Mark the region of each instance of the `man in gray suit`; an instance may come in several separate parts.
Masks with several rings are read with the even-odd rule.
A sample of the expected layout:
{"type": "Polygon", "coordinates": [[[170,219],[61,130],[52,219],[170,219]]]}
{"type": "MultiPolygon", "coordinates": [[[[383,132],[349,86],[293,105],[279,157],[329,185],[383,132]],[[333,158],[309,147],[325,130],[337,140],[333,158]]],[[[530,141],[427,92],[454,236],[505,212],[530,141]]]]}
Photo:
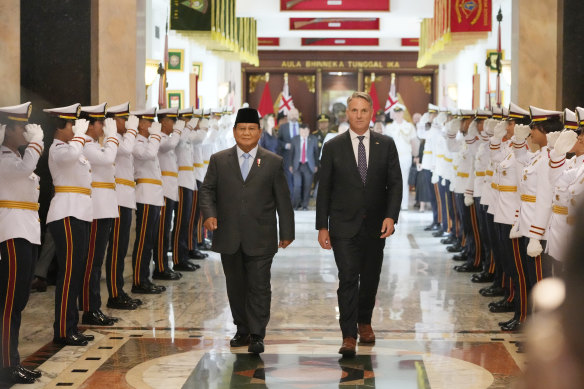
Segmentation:
{"type": "Polygon", "coordinates": [[[311,135],[307,124],[300,124],[300,134],[291,140],[292,148],[292,156],[289,170],[293,175],[294,184],[293,185],[293,204],[296,209],[308,210],[308,205],[313,177],[317,170],[317,164],[319,151],[318,144],[318,140],[315,136],[311,135]]]}
{"type": "MultiPolygon", "coordinates": [[[[299,134],[299,112],[296,108],[292,108],[288,113],[288,121],[280,126],[278,130],[278,154],[283,157],[285,166],[289,166],[292,162],[292,139],[299,134]]],[[[290,192],[293,192],[293,174],[286,170],[285,173],[290,192]]]]}
{"type": "Polygon", "coordinates": [[[294,239],[294,214],[285,177],[282,158],[257,145],[261,135],[257,109],[243,108],[238,111],[233,131],[237,146],[211,155],[207,173],[200,191],[200,204],[205,227],[213,233],[212,250],[220,253],[226,280],[227,292],[232,314],[237,331],[230,344],[233,348],[248,345],[248,352],[258,354],[264,351],[265,330],[269,320],[271,297],[270,271],[273,258],[279,248],[286,248],[294,239]],[[279,241],[276,213],[279,221],[279,241]]]}

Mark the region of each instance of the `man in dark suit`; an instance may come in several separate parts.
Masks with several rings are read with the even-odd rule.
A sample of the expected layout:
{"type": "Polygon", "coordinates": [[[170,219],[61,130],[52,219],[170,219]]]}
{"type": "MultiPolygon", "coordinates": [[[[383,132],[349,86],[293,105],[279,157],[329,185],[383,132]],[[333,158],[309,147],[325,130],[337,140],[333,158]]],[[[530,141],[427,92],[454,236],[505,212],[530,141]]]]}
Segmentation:
{"type": "Polygon", "coordinates": [[[205,228],[213,232],[212,250],[220,253],[226,280],[227,292],[231,310],[237,332],[230,343],[233,348],[249,345],[248,352],[258,354],[264,351],[265,330],[269,320],[271,297],[270,270],[273,258],[279,247],[286,248],[294,239],[294,214],[285,177],[282,158],[258,146],[261,134],[258,111],[249,107],[238,110],[233,132],[237,145],[231,148],[212,155],[200,193],[200,206],[203,214],[205,228]],[[276,214],[278,214],[280,235],[279,241],[276,214]]]}
{"type": "Polygon", "coordinates": [[[389,137],[370,131],[369,124],[373,113],[371,97],[367,93],[355,92],[348,100],[347,116],[349,120],[350,130],[325,143],[321,160],[319,191],[317,197],[316,222],[319,243],[323,249],[333,249],[339,273],[338,301],[343,342],[338,352],[347,358],[355,355],[357,334],[361,343],[372,343],[376,339],[370,324],[382,265],[385,239],[391,235],[398,220],[402,195],[402,179],[395,142],[389,137]]]}
{"type": "Polygon", "coordinates": [[[318,143],[318,139],[310,134],[309,128],[307,124],[300,124],[300,134],[292,139],[292,153],[291,164],[288,169],[293,175],[294,180],[293,189],[293,204],[296,209],[302,209],[307,210],[310,196],[310,192],[313,176],[317,169],[317,164],[319,152],[318,143]]]}
{"type": "MultiPolygon", "coordinates": [[[[284,166],[289,167],[292,162],[292,139],[299,134],[300,123],[298,122],[299,118],[299,112],[296,108],[292,108],[288,114],[288,121],[280,126],[278,130],[278,153],[284,160],[284,166]]],[[[293,174],[286,170],[285,173],[290,192],[293,193],[293,174]]]]}

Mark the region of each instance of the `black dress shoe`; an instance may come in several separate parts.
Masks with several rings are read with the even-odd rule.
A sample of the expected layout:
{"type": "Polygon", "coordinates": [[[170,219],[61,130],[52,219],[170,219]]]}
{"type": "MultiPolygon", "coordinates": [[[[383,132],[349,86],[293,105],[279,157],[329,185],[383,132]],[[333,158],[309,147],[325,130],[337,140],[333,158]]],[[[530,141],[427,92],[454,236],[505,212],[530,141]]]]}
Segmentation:
{"type": "Polygon", "coordinates": [[[508,296],[506,296],[500,300],[494,302],[490,302],[488,305],[488,307],[499,305],[501,305],[507,302],[508,298],[508,296]]]}
{"type": "Polygon", "coordinates": [[[504,331],[519,331],[521,330],[523,326],[521,322],[518,320],[513,320],[508,324],[504,326],[501,326],[501,330],[504,331]]]}
{"type": "Polygon", "coordinates": [[[106,306],[111,309],[129,310],[133,310],[137,309],[137,305],[131,301],[128,301],[124,299],[120,296],[119,296],[115,298],[108,298],[108,300],[106,306]]]}
{"type": "Polygon", "coordinates": [[[250,343],[248,347],[248,352],[255,354],[259,354],[264,352],[264,345],[263,338],[257,335],[251,335],[250,338],[250,343]]]}
{"type": "Polygon", "coordinates": [[[13,384],[31,384],[35,382],[36,378],[22,370],[19,366],[9,367],[0,369],[1,370],[0,377],[0,381],[4,383],[13,384]]]}
{"type": "Polygon", "coordinates": [[[175,270],[183,271],[187,272],[191,272],[195,271],[200,268],[200,266],[187,262],[178,262],[180,263],[174,265],[173,268],[175,270]]]}
{"type": "Polygon", "coordinates": [[[174,272],[168,271],[170,270],[165,270],[164,272],[160,272],[156,271],[153,272],[152,279],[161,280],[178,280],[182,277],[179,276],[180,273],[174,272]]]}
{"type": "Polygon", "coordinates": [[[192,250],[188,252],[189,258],[189,259],[200,260],[204,259],[208,257],[208,254],[206,253],[202,253],[201,251],[197,250],[192,250]]]}
{"type": "Polygon", "coordinates": [[[457,252],[461,252],[463,249],[461,245],[458,242],[452,245],[447,247],[446,249],[447,251],[452,253],[457,252]]]}
{"type": "Polygon", "coordinates": [[[95,338],[94,335],[81,333],[82,332],[77,331],[77,335],[87,340],[88,342],[93,341],[94,341],[95,338]]]}
{"type": "Polygon", "coordinates": [[[442,231],[441,226],[439,223],[437,223],[433,225],[430,230],[433,231],[442,231]]]}
{"type": "Polygon", "coordinates": [[[248,334],[244,334],[237,332],[234,336],[230,341],[230,346],[233,347],[241,347],[246,346],[250,344],[250,335],[248,334]]]}
{"type": "Polygon", "coordinates": [[[503,288],[499,287],[489,287],[491,288],[487,288],[480,292],[481,295],[487,297],[503,296],[505,295],[505,291],[503,288]]]}
{"type": "Polygon", "coordinates": [[[212,247],[212,244],[207,240],[206,240],[202,243],[198,244],[198,248],[201,250],[206,251],[210,251],[212,247]]]}
{"type": "Polygon", "coordinates": [[[122,298],[126,301],[132,302],[133,303],[138,306],[141,306],[143,303],[141,299],[134,298],[130,296],[124,291],[122,289],[122,292],[120,294],[121,298],[122,298]]]}
{"type": "Polygon", "coordinates": [[[97,312],[101,315],[101,316],[114,322],[115,323],[119,322],[120,318],[116,317],[114,317],[104,314],[99,308],[97,312]]]}
{"type": "Polygon", "coordinates": [[[450,237],[449,237],[442,239],[440,242],[441,244],[450,245],[454,244],[456,242],[456,238],[450,237]]]}
{"type": "Polygon", "coordinates": [[[42,374],[40,371],[35,370],[31,370],[21,365],[20,365],[16,367],[26,374],[36,379],[41,378],[42,374]]]}
{"type": "Polygon", "coordinates": [[[99,312],[93,311],[95,312],[84,312],[82,318],[82,324],[88,325],[107,326],[112,326],[114,323],[114,321],[110,320],[104,316],[100,315],[99,312]]]}
{"type": "Polygon", "coordinates": [[[148,285],[161,291],[162,292],[166,291],[166,287],[162,285],[158,285],[150,282],[148,280],[148,285]]]}
{"type": "Polygon", "coordinates": [[[35,290],[37,292],[45,292],[47,288],[47,283],[46,279],[37,276],[36,275],[31,284],[31,290],[35,290]]]}
{"type": "Polygon", "coordinates": [[[476,283],[484,283],[493,282],[495,275],[487,272],[482,272],[472,276],[471,281],[471,282],[476,283]]]}
{"type": "Polygon", "coordinates": [[[493,305],[489,307],[490,312],[495,313],[509,312],[513,312],[515,311],[515,307],[514,303],[505,302],[505,303],[498,305],[493,305]]]}
{"type": "Polygon", "coordinates": [[[444,236],[444,231],[441,227],[440,229],[433,232],[432,235],[435,238],[441,238],[443,234],[444,236]]]}
{"type": "Polygon", "coordinates": [[[163,291],[162,290],[153,286],[153,284],[141,284],[143,285],[135,286],[137,285],[132,286],[131,292],[133,293],[142,294],[159,294],[163,291]]]}
{"type": "Polygon", "coordinates": [[[464,265],[454,266],[454,270],[458,272],[468,273],[471,272],[476,272],[482,269],[480,268],[482,267],[478,266],[477,267],[470,265],[466,264],[462,264],[464,265]]]}
{"type": "Polygon", "coordinates": [[[82,334],[76,333],[74,333],[64,338],[55,338],[54,337],[53,342],[59,344],[73,346],[85,346],[88,344],[88,340],[82,334]]]}
{"type": "Polygon", "coordinates": [[[509,325],[511,322],[517,320],[517,317],[515,316],[510,319],[506,321],[502,321],[497,324],[500,326],[500,327],[509,325]]]}
{"type": "Polygon", "coordinates": [[[433,223],[429,225],[424,228],[424,231],[431,231],[434,226],[434,223],[433,223]]]}
{"type": "Polygon", "coordinates": [[[466,261],[467,259],[468,258],[464,255],[460,254],[457,254],[452,257],[452,260],[457,261],[466,261]]]}

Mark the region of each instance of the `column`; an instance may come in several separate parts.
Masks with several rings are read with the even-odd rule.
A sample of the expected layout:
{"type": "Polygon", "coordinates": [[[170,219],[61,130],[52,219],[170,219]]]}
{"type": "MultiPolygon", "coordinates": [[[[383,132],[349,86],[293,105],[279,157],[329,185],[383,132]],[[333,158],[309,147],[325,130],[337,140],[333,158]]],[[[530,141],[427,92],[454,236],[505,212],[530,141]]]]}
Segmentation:
{"type": "Polygon", "coordinates": [[[0,93],[0,106],[6,106],[20,104],[20,5],[20,0],[3,0],[0,4],[0,42],[0,80],[2,80],[2,93],[0,93]]]}

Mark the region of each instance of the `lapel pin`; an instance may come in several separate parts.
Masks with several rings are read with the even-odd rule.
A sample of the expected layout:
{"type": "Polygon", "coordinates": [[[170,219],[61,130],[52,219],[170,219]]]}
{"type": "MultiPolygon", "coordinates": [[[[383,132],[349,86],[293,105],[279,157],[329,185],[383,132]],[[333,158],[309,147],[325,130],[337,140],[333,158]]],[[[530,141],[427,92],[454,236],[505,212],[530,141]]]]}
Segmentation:
{"type": "Polygon", "coordinates": [[[379,144],[378,140],[377,142],[376,140],[375,144],[379,144]]]}
{"type": "Polygon", "coordinates": [[[257,160],[257,166],[260,167],[261,161],[261,160],[259,157],[257,160]]]}

